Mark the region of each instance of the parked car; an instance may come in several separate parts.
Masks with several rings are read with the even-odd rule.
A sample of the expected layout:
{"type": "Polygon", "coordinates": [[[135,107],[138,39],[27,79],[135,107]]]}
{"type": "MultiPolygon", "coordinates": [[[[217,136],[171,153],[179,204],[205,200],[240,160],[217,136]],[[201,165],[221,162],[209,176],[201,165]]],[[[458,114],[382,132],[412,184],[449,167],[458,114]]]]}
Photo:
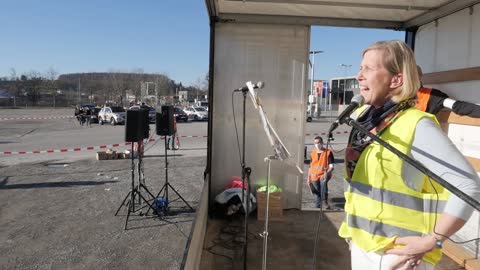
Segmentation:
{"type": "Polygon", "coordinates": [[[180,108],[176,107],[174,107],[174,116],[177,122],[182,121],[186,122],[190,119],[189,118],[187,114],[187,113],[180,108]]]}
{"type": "Polygon", "coordinates": [[[142,105],[142,106],[135,105],[130,107],[129,110],[133,110],[144,109],[148,110],[149,120],[150,123],[155,123],[156,119],[156,109],[154,107],[146,106],[142,105]]]}
{"type": "Polygon", "coordinates": [[[102,108],[95,107],[94,108],[90,108],[91,112],[92,112],[91,117],[91,123],[98,123],[99,121],[99,120],[98,116],[101,109],[102,108]]]}
{"type": "Polygon", "coordinates": [[[202,107],[190,107],[183,110],[188,114],[188,116],[193,118],[195,120],[199,121],[204,120],[208,120],[208,113],[206,109],[202,107]]]}
{"type": "Polygon", "coordinates": [[[114,106],[110,107],[105,107],[101,109],[98,115],[99,123],[101,125],[103,125],[103,123],[109,123],[112,125],[121,124],[125,123],[125,110],[121,107],[114,106]]]}

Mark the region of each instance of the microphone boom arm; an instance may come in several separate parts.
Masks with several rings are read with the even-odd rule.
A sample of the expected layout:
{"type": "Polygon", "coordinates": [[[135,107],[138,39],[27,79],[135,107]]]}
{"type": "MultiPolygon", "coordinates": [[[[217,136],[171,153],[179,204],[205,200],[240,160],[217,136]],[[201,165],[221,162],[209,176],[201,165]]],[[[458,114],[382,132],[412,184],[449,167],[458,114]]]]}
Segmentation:
{"type": "Polygon", "coordinates": [[[423,173],[428,177],[434,180],[443,187],[445,188],[467,203],[478,211],[480,211],[480,203],[471,197],[466,194],[462,191],[428,169],[422,164],[407,155],[406,155],[366,129],[359,124],[354,120],[348,117],[345,122],[349,125],[357,129],[368,136],[373,140],[377,142],[389,150],[400,158],[408,163],[423,173]]]}

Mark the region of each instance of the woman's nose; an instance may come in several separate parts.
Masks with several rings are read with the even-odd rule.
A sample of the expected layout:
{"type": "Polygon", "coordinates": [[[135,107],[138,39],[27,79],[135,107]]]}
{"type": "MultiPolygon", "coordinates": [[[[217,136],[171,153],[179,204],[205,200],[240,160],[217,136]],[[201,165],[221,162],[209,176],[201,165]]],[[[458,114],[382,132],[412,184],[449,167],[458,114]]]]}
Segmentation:
{"type": "Polygon", "coordinates": [[[363,77],[362,70],[359,70],[356,76],[356,78],[359,82],[362,78],[363,80],[363,77]]]}

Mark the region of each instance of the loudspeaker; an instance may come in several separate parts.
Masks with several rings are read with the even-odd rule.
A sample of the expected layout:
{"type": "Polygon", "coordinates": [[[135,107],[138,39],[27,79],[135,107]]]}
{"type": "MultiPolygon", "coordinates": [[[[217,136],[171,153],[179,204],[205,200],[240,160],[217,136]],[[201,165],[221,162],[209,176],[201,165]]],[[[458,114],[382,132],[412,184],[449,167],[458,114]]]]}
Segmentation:
{"type": "MultiPolygon", "coordinates": [[[[128,110],[126,111],[125,134],[125,141],[130,142],[137,142],[143,140],[145,131],[145,120],[143,119],[144,115],[143,111],[137,110],[128,110]]],[[[147,115],[148,117],[148,112],[147,115]]]]}
{"type": "Polygon", "coordinates": [[[166,136],[172,135],[175,133],[174,128],[174,117],[173,106],[169,105],[171,106],[162,106],[162,113],[157,113],[156,116],[156,131],[157,135],[161,135],[166,136]]]}

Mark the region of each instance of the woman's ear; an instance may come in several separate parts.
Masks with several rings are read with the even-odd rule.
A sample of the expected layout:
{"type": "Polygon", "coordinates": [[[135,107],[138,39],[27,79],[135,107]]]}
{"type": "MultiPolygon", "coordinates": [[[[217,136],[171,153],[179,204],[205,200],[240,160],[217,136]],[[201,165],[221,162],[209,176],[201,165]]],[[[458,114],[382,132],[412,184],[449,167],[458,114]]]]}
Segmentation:
{"type": "Polygon", "coordinates": [[[403,84],[403,73],[399,73],[395,75],[391,78],[390,88],[395,89],[402,86],[403,84]]]}

